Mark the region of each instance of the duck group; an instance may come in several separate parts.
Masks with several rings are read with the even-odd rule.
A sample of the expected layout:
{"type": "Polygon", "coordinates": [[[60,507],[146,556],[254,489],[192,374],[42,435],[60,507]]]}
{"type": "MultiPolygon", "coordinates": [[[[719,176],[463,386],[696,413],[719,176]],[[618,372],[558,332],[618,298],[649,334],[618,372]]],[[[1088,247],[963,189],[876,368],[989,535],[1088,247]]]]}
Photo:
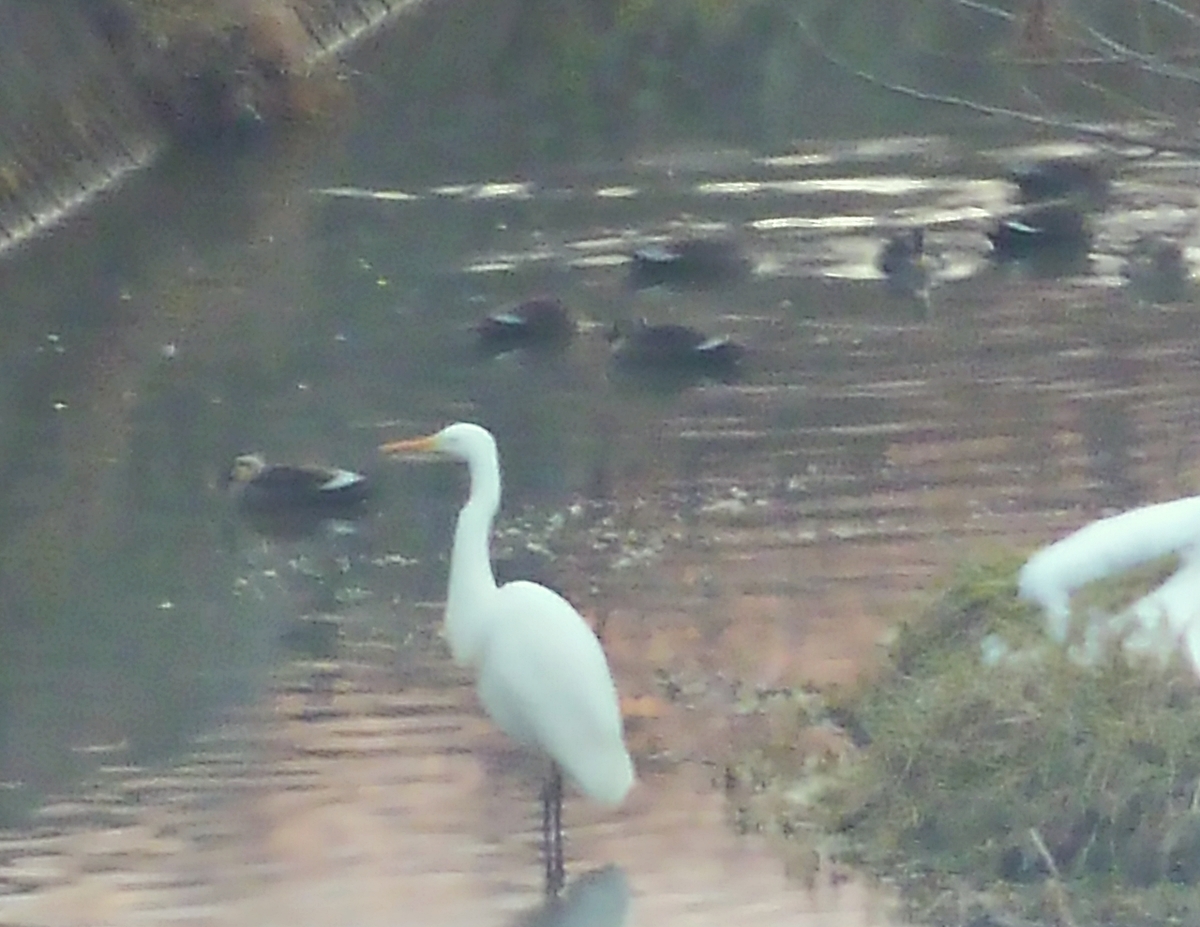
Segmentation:
{"type": "Polygon", "coordinates": [[[1066,269],[1086,256],[1093,242],[1088,214],[1104,207],[1109,197],[1110,181],[1106,167],[1096,158],[1063,156],[1043,159],[1015,167],[1010,171],[1009,178],[1016,187],[1017,211],[1000,218],[987,233],[997,260],[1041,262],[1066,269]]]}
{"type": "MultiPolygon", "coordinates": [[[[1108,201],[1110,186],[1109,171],[1097,160],[1084,157],[1051,157],[1012,168],[1007,179],[1015,186],[1013,210],[996,219],[985,231],[995,262],[1018,262],[1053,273],[1068,271],[1085,261],[1093,240],[1089,213],[1103,207],[1108,201]]],[[[919,295],[929,286],[930,266],[925,247],[925,229],[918,227],[901,230],[885,241],[877,257],[876,266],[893,292],[919,295]]]]}
{"type": "MultiPolygon", "coordinates": [[[[327,521],[361,518],[375,490],[372,481],[359,471],[329,465],[268,463],[261,452],[238,454],[223,479],[238,508],[261,533],[281,537],[303,536],[327,521]]],[[[712,335],[679,323],[653,323],[640,318],[631,324],[616,322],[607,329],[613,367],[655,376],[729,378],[739,370],[746,349],[727,334],[712,335]]],[[[576,335],[579,323],[560,298],[541,294],[485,315],[471,326],[481,352],[489,356],[519,350],[564,349],[576,335]]],[[[745,260],[727,240],[686,238],[652,253],[640,248],[631,254],[634,277],[640,274],[638,266],[659,263],[673,267],[664,274],[671,282],[717,282],[745,260]]]]}

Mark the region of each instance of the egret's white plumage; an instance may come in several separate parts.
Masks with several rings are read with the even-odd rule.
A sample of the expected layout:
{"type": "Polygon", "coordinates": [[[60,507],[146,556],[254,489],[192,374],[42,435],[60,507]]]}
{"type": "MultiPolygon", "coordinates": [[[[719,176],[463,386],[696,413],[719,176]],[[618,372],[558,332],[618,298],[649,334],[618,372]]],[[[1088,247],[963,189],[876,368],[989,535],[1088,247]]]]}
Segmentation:
{"type": "Polygon", "coordinates": [[[1125,640],[1126,648],[1163,657],[1177,651],[1187,658],[1194,671],[1200,677],[1200,559],[1195,548],[1190,548],[1184,561],[1176,572],[1163,583],[1131,605],[1118,618],[1121,624],[1128,629],[1125,640]]]}
{"type": "Polygon", "coordinates": [[[489,636],[485,656],[478,668],[478,690],[482,703],[496,724],[517,742],[546,751],[585,795],[610,806],[622,802],[633,782],[633,766],[623,742],[622,722],[616,691],[600,644],[572,606],[553,591],[531,582],[516,581],[499,588],[492,618],[503,631],[489,636]]]}
{"type": "Polygon", "coordinates": [[[1146,506],[1094,522],[1035,553],[1022,568],[1017,581],[1020,596],[1043,607],[1050,635],[1060,642],[1068,638],[1071,622],[1070,597],[1080,587],[1166,555],[1175,554],[1184,562],[1170,578],[1117,615],[1105,618],[1113,632],[1124,637],[1130,648],[1162,654],[1178,648],[1200,670],[1200,495],[1174,501],[1146,506]]]}
{"type": "MultiPolygon", "coordinates": [[[[458,516],[451,558],[444,630],[454,661],[475,671],[480,701],[497,726],[519,743],[542,751],[588,796],[609,806],[621,803],[634,782],[634,766],[624,743],[622,720],[615,686],[599,640],[575,608],[557,593],[533,582],[519,581],[497,586],[490,561],[489,537],[502,492],[496,441],[486,429],[470,423],[455,423],[432,436],[382,445],[381,451],[392,454],[437,454],[466,461],[470,476],[470,493],[458,516]]],[[[561,839],[557,874],[561,880],[561,839]]]]}

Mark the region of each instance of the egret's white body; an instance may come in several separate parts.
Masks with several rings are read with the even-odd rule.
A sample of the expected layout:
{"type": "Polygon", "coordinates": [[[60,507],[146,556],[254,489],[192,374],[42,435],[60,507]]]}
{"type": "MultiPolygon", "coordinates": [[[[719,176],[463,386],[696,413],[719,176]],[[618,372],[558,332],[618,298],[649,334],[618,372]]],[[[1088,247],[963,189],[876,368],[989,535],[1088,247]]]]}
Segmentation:
{"type": "Polygon", "coordinates": [[[452,550],[444,629],[455,662],[474,670],[481,703],[498,727],[519,743],[543,751],[586,796],[610,806],[621,803],[634,782],[634,766],[625,745],[617,692],[599,640],[575,608],[554,591],[532,582],[518,581],[497,586],[490,561],[489,538],[502,491],[496,442],[486,429],[470,423],[456,423],[429,437],[386,444],[381,449],[387,453],[434,453],[466,461],[470,476],[470,493],[458,517],[452,550]]]}
{"type": "Polygon", "coordinates": [[[616,690],[598,640],[569,603],[548,588],[529,582],[512,582],[498,589],[494,619],[505,627],[504,633],[491,635],[484,660],[478,667],[478,692],[486,711],[499,727],[520,744],[545,750],[586,796],[611,807],[623,801],[634,780],[633,764],[623,742],[623,727],[616,690]]]}
{"type": "Polygon", "coordinates": [[[1094,522],[1035,553],[1021,569],[1018,579],[1019,596],[1043,607],[1050,635],[1062,643],[1068,637],[1071,622],[1070,597],[1080,587],[1166,555],[1177,554],[1183,564],[1169,579],[1108,621],[1114,632],[1126,635],[1130,647],[1161,654],[1178,647],[1200,669],[1200,495],[1174,501],[1146,506],[1094,522]]]}

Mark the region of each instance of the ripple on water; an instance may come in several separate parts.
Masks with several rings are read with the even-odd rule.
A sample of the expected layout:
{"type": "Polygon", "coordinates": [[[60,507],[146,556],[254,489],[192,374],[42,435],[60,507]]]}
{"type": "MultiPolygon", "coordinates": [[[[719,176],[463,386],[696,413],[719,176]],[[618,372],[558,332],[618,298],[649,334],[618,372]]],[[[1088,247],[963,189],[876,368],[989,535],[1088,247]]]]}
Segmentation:
{"type": "MultiPolygon", "coordinates": [[[[986,542],[1030,546],[1102,507],[1164,496],[1196,421],[1195,306],[1137,312],[1086,268],[1073,280],[1040,279],[986,262],[983,226],[1005,207],[1006,184],[956,161],[948,143],[838,145],[779,160],[733,152],[625,166],[545,202],[538,185],[499,180],[376,195],[356,189],[321,198],[331,210],[405,210],[436,203],[473,223],[488,208],[533,198],[539,226],[469,236],[478,253],[439,255],[491,300],[557,267],[585,309],[600,318],[638,310],[708,329],[718,325],[749,345],[748,377],[736,385],[693,383],[666,396],[619,391],[603,372],[606,344],[579,337],[569,379],[538,381],[533,367],[443,365],[452,371],[430,396],[413,381],[414,419],[477,413],[506,421],[513,444],[535,432],[515,425],[541,413],[540,394],[554,394],[553,431],[603,444],[603,452],[558,468],[595,467],[604,505],[621,516],[599,533],[552,537],[564,585],[585,611],[604,619],[606,642],[624,693],[642,705],[629,727],[644,781],[625,808],[609,815],[576,800],[568,804],[570,866],[576,875],[616,864],[625,879],[594,877],[576,896],[619,918],[626,884],[629,924],[887,924],[884,906],[858,883],[829,879],[810,892],[784,877],[785,863],[763,842],[734,835],[714,781],[731,743],[729,715],[738,689],[853,680],[906,596],[986,542]],[[736,229],[756,268],[730,292],[629,294],[623,285],[630,246],[692,228],[736,229]],[[896,224],[938,222],[929,239],[957,267],[919,314],[881,296],[871,245],[896,224]],[[817,171],[853,172],[880,178],[811,177],[817,171]]],[[[368,660],[292,665],[267,697],[174,766],[116,770],[44,809],[29,829],[0,841],[0,924],[393,924],[411,914],[419,924],[557,923],[539,904],[535,767],[521,760],[479,714],[470,690],[441,654],[419,663],[398,645],[368,660]]],[[[386,327],[347,317],[382,342],[379,386],[338,365],[336,378],[304,396],[352,395],[353,419],[375,421],[361,397],[386,394],[387,416],[395,415],[397,364],[430,318],[389,309],[386,327]]],[[[1188,178],[1152,177],[1118,182],[1113,217],[1100,223],[1094,248],[1115,258],[1140,222],[1173,229],[1184,214],[1145,206],[1168,186],[1191,203],[1188,178]]],[[[436,306],[449,327],[479,309],[455,296],[436,306]]],[[[434,608],[402,616],[432,638],[434,608]]],[[[367,625],[390,627],[379,597],[367,625]]],[[[297,409],[279,399],[281,420],[297,409]]],[[[363,278],[383,280],[367,261],[363,278]]],[[[264,582],[262,598],[283,597],[264,582]]]]}
{"type": "Polygon", "coordinates": [[[761,840],[737,837],[729,828],[722,798],[697,764],[679,763],[646,771],[626,807],[609,814],[575,797],[567,805],[570,887],[560,904],[544,908],[540,900],[538,765],[517,752],[478,715],[471,690],[461,683],[429,689],[406,685],[406,674],[347,664],[341,667],[336,691],[288,692],[235,721],[192,758],[163,771],[124,771],[103,784],[104,799],[86,807],[61,805],[46,810],[54,828],[0,844],[0,924],[173,923],[200,925],[393,925],[399,916],[419,924],[630,925],[753,923],[879,927],[890,922],[880,901],[855,882],[819,881],[810,892],[787,881],[780,861],[761,840]],[[112,810],[120,823],[97,823],[96,810],[112,810]]]}

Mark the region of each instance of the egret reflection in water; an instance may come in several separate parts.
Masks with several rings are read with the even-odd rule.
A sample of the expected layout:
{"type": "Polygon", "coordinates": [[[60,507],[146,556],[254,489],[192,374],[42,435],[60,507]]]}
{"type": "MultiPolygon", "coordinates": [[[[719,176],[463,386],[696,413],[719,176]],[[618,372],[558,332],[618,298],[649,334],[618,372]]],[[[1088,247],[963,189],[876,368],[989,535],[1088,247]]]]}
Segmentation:
{"type": "Polygon", "coordinates": [[[527,912],[514,922],[513,927],[622,927],[627,918],[630,895],[627,877],[621,868],[612,865],[601,869],[585,873],[570,884],[561,896],[548,898],[546,902],[531,912],[527,912]]]}

